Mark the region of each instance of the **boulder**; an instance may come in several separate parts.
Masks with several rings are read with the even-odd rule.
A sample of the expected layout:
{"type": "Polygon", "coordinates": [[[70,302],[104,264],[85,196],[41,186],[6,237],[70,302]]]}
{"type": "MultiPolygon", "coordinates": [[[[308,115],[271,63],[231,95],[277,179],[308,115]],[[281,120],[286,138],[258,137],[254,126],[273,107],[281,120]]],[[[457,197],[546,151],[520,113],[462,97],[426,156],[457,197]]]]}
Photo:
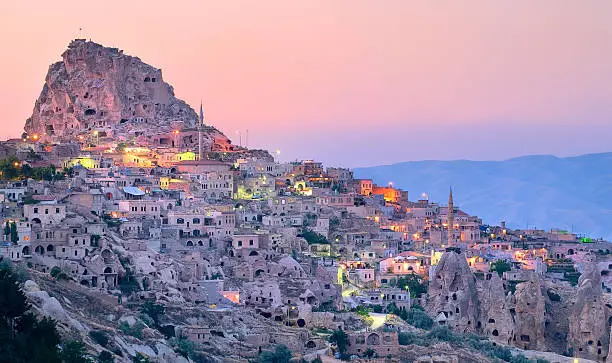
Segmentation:
{"type": "MultiPolygon", "coordinates": [[[[39,310],[42,315],[46,316],[66,325],[72,329],[82,332],[89,331],[86,327],[77,320],[70,317],[58,300],[54,297],[49,296],[48,292],[39,290],[31,291],[25,291],[26,296],[31,300],[32,300],[39,310]]],[[[34,284],[29,284],[30,289],[34,288],[34,284]]]]}

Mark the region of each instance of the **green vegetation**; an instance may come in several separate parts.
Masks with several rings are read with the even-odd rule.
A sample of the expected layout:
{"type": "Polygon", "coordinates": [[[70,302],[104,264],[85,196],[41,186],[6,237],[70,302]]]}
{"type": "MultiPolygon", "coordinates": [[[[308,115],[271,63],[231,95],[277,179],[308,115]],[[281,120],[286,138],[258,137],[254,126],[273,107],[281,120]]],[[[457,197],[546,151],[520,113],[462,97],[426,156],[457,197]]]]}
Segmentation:
{"type": "Polygon", "coordinates": [[[547,294],[550,300],[554,302],[557,302],[561,300],[561,296],[554,291],[555,290],[548,289],[547,292],[547,294]]]}
{"type": "Polygon", "coordinates": [[[338,351],[341,355],[345,355],[346,353],[347,347],[349,343],[349,338],[347,334],[342,330],[336,330],[330,335],[329,340],[329,342],[334,343],[336,344],[338,351]]]}
{"type": "Polygon", "coordinates": [[[50,275],[56,280],[68,280],[71,278],[64,272],[63,272],[61,268],[57,266],[54,266],[50,271],[50,275]]]}
{"type": "Polygon", "coordinates": [[[109,338],[108,334],[102,331],[96,330],[92,330],[88,334],[92,340],[98,344],[103,347],[107,347],[107,346],[109,342],[109,338]]]}
{"type": "Polygon", "coordinates": [[[178,338],[171,338],[169,341],[170,345],[173,347],[175,352],[179,354],[185,358],[194,358],[195,352],[195,344],[191,341],[184,337],[178,338]]]}
{"type": "Polygon", "coordinates": [[[115,361],[112,354],[108,351],[104,350],[105,351],[100,352],[97,358],[97,363],[114,363],[115,361]]]}
{"type": "Polygon", "coordinates": [[[141,353],[137,351],[136,355],[132,360],[133,363],[149,363],[151,362],[150,359],[141,353]]]}
{"type": "Polygon", "coordinates": [[[276,345],[274,351],[264,351],[259,355],[258,360],[259,363],[289,363],[292,357],[292,353],[286,346],[281,344],[282,345],[276,345]]]}
{"type": "Polygon", "coordinates": [[[498,345],[488,340],[472,334],[465,335],[452,332],[448,327],[442,326],[437,326],[425,335],[418,335],[414,333],[402,332],[399,335],[399,341],[400,345],[409,345],[413,344],[421,346],[429,346],[438,342],[446,342],[455,347],[462,348],[470,348],[484,355],[494,359],[512,363],[529,363],[527,362],[545,363],[545,360],[538,359],[537,361],[531,360],[520,354],[513,356],[511,350],[506,347],[498,345]]]}
{"type": "Polygon", "coordinates": [[[143,330],[145,326],[142,322],[138,321],[136,323],[131,326],[126,322],[121,322],[119,326],[119,328],[124,334],[132,336],[141,339],[143,335],[143,330]]]}
{"type": "Polygon", "coordinates": [[[388,308],[389,312],[391,312],[398,316],[408,323],[418,328],[427,330],[432,328],[433,324],[432,318],[426,313],[423,310],[420,306],[416,305],[412,307],[408,310],[402,309],[397,309],[394,305],[390,305],[388,308]],[[389,308],[395,309],[392,312],[389,308]]]}
{"type": "Polygon", "coordinates": [[[369,348],[363,353],[363,357],[368,358],[374,358],[376,355],[376,351],[370,348],[369,348]]]}
{"type": "Polygon", "coordinates": [[[496,271],[500,277],[502,276],[504,272],[510,271],[512,266],[511,263],[505,260],[497,260],[492,263],[491,262],[490,271],[492,272],[496,271]]]}
{"type": "Polygon", "coordinates": [[[19,240],[17,229],[17,225],[15,222],[11,222],[7,221],[4,228],[3,232],[7,239],[11,239],[9,240],[14,244],[16,244],[19,240]]]}
{"type": "Polygon", "coordinates": [[[301,235],[307,242],[309,244],[329,244],[329,242],[326,237],[318,233],[308,229],[304,228],[304,229],[301,235]]]}
{"type": "Polygon", "coordinates": [[[564,275],[564,279],[569,282],[572,286],[576,286],[578,285],[578,281],[581,274],[578,272],[565,272],[564,275]]]}
{"type": "Polygon", "coordinates": [[[90,245],[93,247],[97,247],[99,246],[99,242],[101,238],[101,236],[96,234],[92,234],[90,237],[90,245]]]}
{"type": "Polygon", "coordinates": [[[391,286],[409,290],[412,298],[418,298],[423,294],[427,292],[428,286],[421,276],[413,273],[400,277],[396,279],[392,279],[390,283],[391,286]]]}
{"type": "Polygon", "coordinates": [[[26,179],[31,178],[37,180],[44,180],[48,181],[65,179],[66,174],[65,170],[58,172],[54,166],[32,168],[28,164],[22,165],[21,161],[15,157],[9,157],[4,159],[0,160],[0,179],[9,180],[26,179]]]}
{"type": "Polygon", "coordinates": [[[63,363],[80,363],[93,362],[87,353],[86,348],[84,343],[80,341],[68,341],[63,347],[61,352],[61,356],[63,363]]]}
{"type": "Polygon", "coordinates": [[[164,305],[158,304],[151,300],[147,300],[141,307],[141,313],[145,314],[152,319],[155,327],[157,327],[160,325],[159,322],[160,317],[165,313],[165,309],[164,305]]]}
{"type": "Polygon", "coordinates": [[[60,338],[54,321],[48,318],[38,319],[29,311],[30,307],[23,292],[18,277],[13,273],[12,264],[2,263],[0,267],[0,307],[0,338],[0,363],[16,362],[17,363],[36,362],[61,363],[60,352],[57,347],[60,343],[60,338]]]}
{"type": "Polygon", "coordinates": [[[141,290],[140,286],[138,282],[130,268],[126,268],[126,272],[125,276],[119,276],[118,281],[119,288],[121,292],[128,295],[141,290]]]}

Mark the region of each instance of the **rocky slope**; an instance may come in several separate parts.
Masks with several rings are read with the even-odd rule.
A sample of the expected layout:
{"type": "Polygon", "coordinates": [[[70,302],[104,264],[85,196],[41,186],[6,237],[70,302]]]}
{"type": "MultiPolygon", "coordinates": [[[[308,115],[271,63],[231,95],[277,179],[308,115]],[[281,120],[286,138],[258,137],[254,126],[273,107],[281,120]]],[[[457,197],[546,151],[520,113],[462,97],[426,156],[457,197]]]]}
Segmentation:
{"type": "MultiPolygon", "coordinates": [[[[50,66],[41,94],[36,102],[31,117],[27,119],[24,129],[26,133],[44,141],[63,141],[68,142],[91,135],[95,130],[100,137],[107,136],[122,139],[137,137],[153,139],[155,135],[168,134],[177,129],[193,129],[197,127],[199,118],[195,111],[183,101],[175,97],[172,86],[164,82],[161,70],[142,62],[139,58],[127,55],[117,48],[109,48],[81,38],[71,42],[62,56],[63,60],[50,66]]],[[[213,128],[208,127],[205,133],[209,147],[216,138],[227,138],[213,128]]]]}

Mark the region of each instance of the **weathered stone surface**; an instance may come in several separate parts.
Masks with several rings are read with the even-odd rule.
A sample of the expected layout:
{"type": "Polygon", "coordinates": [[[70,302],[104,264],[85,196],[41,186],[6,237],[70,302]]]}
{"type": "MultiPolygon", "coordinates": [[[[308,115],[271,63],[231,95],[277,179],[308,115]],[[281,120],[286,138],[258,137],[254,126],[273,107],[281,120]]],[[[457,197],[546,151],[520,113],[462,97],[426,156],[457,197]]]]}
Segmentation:
{"type": "Polygon", "coordinates": [[[480,315],[477,324],[477,328],[482,334],[499,343],[506,344],[511,344],[514,328],[514,323],[507,306],[505,292],[502,280],[496,272],[486,274],[484,281],[479,282],[478,296],[480,309],[480,315]]]}
{"type": "Polygon", "coordinates": [[[594,263],[586,263],[582,274],[579,279],[576,301],[569,319],[568,347],[573,349],[574,354],[579,357],[596,360],[602,360],[608,353],[609,337],[610,333],[608,327],[608,315],[605,304],[602,300],[602,296],[601,279],[599,271],[594,263]]]}
{"type": "MultiPolygon", "coordinates": [[[[155,135],[172,134],[173,129],[194,128],[198,125],[198,116],[194,110],[182,100],[176,98],[172,87],[163,80],[161,70],[144,63],[139,58],[126,55],[123,51],[116,48],[109,48],[81,38],[71,42],[68,48],[62,55],[63,60],[50,66],[41,94],[35,104],[32,116],[26,121],[25,130],[29,135],[38,135],[41,140],[66,141],[75,141],[80,136],[89,137],[95,129],[101,137],[108,136],[126,140],[134,137],[147,139],[155,135]]],[[[209,127],[204,135],[207,139],[204,144],[210,149],[214,139],[220,137],[227,139],[215,129],[209,127]]]]}
{"type": "Polygon", "coordinates": [[[33,281],[29,280],[24,283],[24,291],[27,297],[33,301],[36,307],[40,310],[41,314],[51,318],[61,323],[65,324],[72,329],[82,332],[89,330],[77,320],[69,316],[66,311],[55,297],[51,297],[46,291],[41,291],[38,285],[33,281]]]}
{"type": "Polygon", "coordinates": [[[445,315],[447,320],[446,324],[454,330],[460,332],[471,332],[475,330],[478,314],[478,304],[475,278],[468,265],[464,254],[453,251],[444,253],[435,269],[433,276],[431,277],[428,292],[428,302],[427,306],[431,315],[438,316],[441,312],[445,315]]]}
{"type": "Polygon", "coordinates": [[[530,280],[516,285],[516,291],[509,297],[508,302],[509,311],[515,322],[514,329],[513,344],[523,349],[542,349],[544,344],[544,333],[546,316],[546,299],[543,293],[542,283],[538,276],[534,274],[530,280]]]}

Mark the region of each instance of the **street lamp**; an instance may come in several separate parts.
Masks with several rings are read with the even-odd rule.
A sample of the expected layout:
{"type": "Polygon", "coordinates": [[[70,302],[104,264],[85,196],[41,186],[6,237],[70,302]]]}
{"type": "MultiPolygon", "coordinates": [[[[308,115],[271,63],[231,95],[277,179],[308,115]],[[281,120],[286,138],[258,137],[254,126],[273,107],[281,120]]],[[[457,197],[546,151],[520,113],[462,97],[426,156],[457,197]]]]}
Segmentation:
{"type": "Polygon", "coordinates": [[[177,139],[180,132],[179,130],[174,130],[174,146],[177,147],[178,147],[178,144],[177,139]]]}

